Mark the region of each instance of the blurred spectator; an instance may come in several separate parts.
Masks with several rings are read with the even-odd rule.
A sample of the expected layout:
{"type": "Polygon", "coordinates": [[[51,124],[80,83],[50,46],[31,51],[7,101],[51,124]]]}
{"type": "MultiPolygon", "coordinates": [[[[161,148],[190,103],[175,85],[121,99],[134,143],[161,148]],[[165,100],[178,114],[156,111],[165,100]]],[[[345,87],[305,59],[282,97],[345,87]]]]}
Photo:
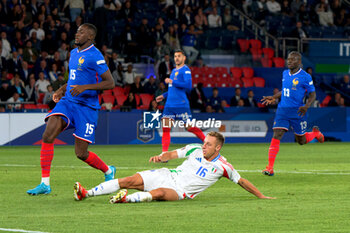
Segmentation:
{"type": "Polygon", "coordinates": [[[162,28],[162,27],[158,22],[153,29],[152,27],[152,38],[155,39],[153,40],[157,42],[159,40],[163,40],[164,36],[165,36],[165,32],[162,28]]]}
{"type": "Polygon", "coordinates": [[[296,24],[296,28],[294,28],[291,32],[291,37],[300,38],[298,39],[306,38],[308,37],[307,33],[305,31],[302,27],[302,24],[299,20],[296,24]]]}
{"type": "Polygon", "coordinates": [[[8,100],[7,98],[7,102],[15,103],[17,104],[8,104],[8,109],[15,110],[13,109],[19,110],[17,109],[21,109],[21,102],[22,102],[20,98],[18,93],[16,92],[14,92],[12,96],[8,100]]]}
{"type": "Polygon", "coordinates": [[[274,0],[268,0],[266,4],[268,11],[272,14],[279,14],[281,11],[281,7],[280,3],[274,0]]]}
{"type": "Polygon", "coordinates": [[[167,14],[169,19],[172,20],[179,20],[184,8],[183,0],[177,0],[176,4],[171,6],[168,8],[168,12],[167,14]]]}
{"type": "Polygon", "coordinates": [[[2,81],[0,89],[0,100],[2,101],[6,101],[11,97],[12,97],[14,92],[16,92],[16,90],[11,86],[10,85],[8,81],[2,81]]]}
{"type": "Polygon", "coordinates": [[[112,76],[114,80],[115,84],[115,86],[119,86],[120,87],[124,86],[124,76],[123,67],[120,63],[114,71],[113,70],[112,76]]]}
{"type": "MultiPolygon", "coordinates": [[[[96,35],[96,43],[98,47],[101,47],[104,42],[106,41],[107,37],[107,27],[109,12],[110,5],[110,1],[101,1],[104,2],[102,5],[95,9],[94,14],[94,25],[98,28],[99,32],[96,35]]],[[[95,6],[96,8],[96,3],[95,6]]]]}
{"type": "MultiPolygon", "coordinates": [[[[166,87],[164,83],[162,82],[160,82],[158,86],[158,88],[155,93],[155,97],[159,96],[166,92],[166,87]]],[[[162,100],[162,101],[157,104],[159,105],[163,105],[165,104],[165,100],[162,100]]]]}
{"type": "Polygon", "coordinates": [[[6,112],[6,109],[4,105],[0,105],[0,113],[2,113],[6,112]]]}
{"type": "Polygon", "coordinates": [[[13,51],[11,57],[7,62],[7,67],[9,72],[12,73],[18,73],[20,70],[22,65],[21,62],[21,57],[19,56],[17,51],[13,51]]]}
{"type": "Polygon", "coordinates": [[[344,101],[344,99],[339,92],[337,92],[328,104],[328,106],[332,107],[337,106],[345,107],[343,106],[345,106],[344,101]]]}
{"type": "Polygon", "coordinates": [[[52,98],[54,93],[53,88],[51,85],[48,85],[47,88],[47,92],[46,92],[43,100],[43,104],[49,104],[52,100],[53,102],[52,98]]]}
{"type": "Polygon", "coordinates": [[[60,59],[60,54],[57,50],[55,53],[54,51],[53,59],[50,61],[51,67],[54,63],[57,67],[57,71],[61,71],[62,69],[63,63],[60,59]]]}
{"type": "Polygon", "coordinates": [[[130,0],[126,0],[123,5],[120,11],[121,17],[122,18],[126,20],[130,23],[132,20],[134,16],[135,12],[135,10],[131,4],[131,1],[130,0]]]}
{"type": "Polygon", "coordinates": [[[41,51],[42,46],[41,45],[41,39],[40,41],[37,37],[37,33],[35,32],[34,31],[31,35],[30,42],[31,40],[32,46],[32,47],[36,49],[37,51],[41,51]]]}
{"type": "Polygon", "coordinates": [[[159,39],[156,43],[156,45],[153,50],[153,57],[155,60],[155,67],[159,66],[159,64],[161,60],[166,54],[170,54],[170,48],[166,45],[163,44],[161,39],[159,39]]]}
{"type": "Polygon", "coordinates": [[[230,102],[230,106],[237,106],[240,99],[242,99],[241,94],[241,90],[240,88],[236,88],[235,91],[235,96],[232,97],[230,102]]]}
{"type": "Polygon", "coordinates": [[[173,25],[172,25],[168,27],[168,31],[164,36],[164,40],[165,38],[166,43],[170,48],[172,51],[176,50],[180,48],[180,42],[178,36],[178,34],[173,25]]]}
{"type": "Polygon", "coordinates": [[[35,84],[38,88],[39,93],[43,93],[47,92],[47,86],[51,84],[50,83],[49,81],[45,79],[45,76],[43,72],[40,72],[38,76],[39,76],[39,78],[36,82],[36,84],[35,84]]]}
{"type": "Polygon", "coordinates": [[[134,80],[134,83],[131,84],[130,92],[135,93],[133,94],[137,94],[144,93],[144,91],[143,87],[141,83],[141,78],[140,76],[136,76],[134,80]]]}
{"type": "Polygon", "coordinates": [[[217,10],[217,14],[220,15],[221,15],[221,13],[220,9],[217,4],[217,0],[211,0],[208,7],[206,9],[205,7],[204,13],[207,14],[212,14],[214,11],[215,8],[217,10]]]}
{"type": "Polygon", "coordinates": [[[340,83],[340,90],[345,93],[349,95],[350,95],[350,79],[349,74],[348,76],[347,74],[343,76],[343,80],[340,83]]]}
{"type": "Polygon", "coordinates": [[[23,53],[23,60],[29,63],[30,64],[34,64],[37,58],[39,53],[37,52],[39,51],[34,48],[32,48],[32,43],[29,39],[26,43],[26,46],[23,53]]]}
{"type": "Polygon", "coordinates": [[[312,67],[307,67],[305,70],[311,77],[313,81],[314,86],[318,86],[318,84],[313,74],[313,70],[312,67]]]}
{"type": "Polygon", "coordinates": [[[137,55],[138,53],[138,45],[136,41],[136,34],[132,29],[130,25],[127,25],[123,34],[122,35],[122,40],[124,48],[124,53],[128,55],[128,59],[131,60],[135,60],[136,53],[137,55]]]}
{"type": "Polygon", "coordinates": [[[116,52],[112,52],[112,56],[109,59],[109,67],[111,72],[113,73],[114,69],[115,71],[120,64],[121,66],[121,62],[118,61],[118,54],[116,52]]]}
{"type": "Polygon", "coordinates": [[[71,19],[71,22],[74,22],[79,15],[84,14],[84,1],[82,0],[65,0],[64,7],[63,6],[63,11],[69,6],[70,15],[71,19]]]}
{"type": "Polygon", "coordinates": [[[207,105],[205,109],[205,112],[208,113],[214,113],[215,112],[213,108],[211,107],[213,106],[207,105]]]}
{"type": "Polygon", "coordinates": [[[141,24],[137,29],[137,42],[140,46],[142,44],[141,49],[143,53],[148,54],[150,53],[150,48],[152,48],[153,41],[153,37],[152,33],[151,28],[149,25],[148,19],[145,17],[141,19],[141,24]]]}
{"type": "Polygon", "coordinates": [[[226,100],[222,100],[221,103],[221,108],[222,112],[226,112],[225,111],[224,109],[230,107],[230,106],[227,102],[226,100]]]}
{"type": "Polygon", "coordinates": [[[186,32],[182,39],[182,46],[184,51],[185,51],[188,61],[189,65],[190,64],[196,60],[199,53],[199,51],[194,47],[196,43],[197,38],[196,40],[197,35],[204,33],[202,32],[204,31],[196,30],[195,29],[194,25],[190,25],[188,30],[186,32]]]}
{"type": "Polygon", "coordinates": [[[150,76],[148,80],[149,81],[145,83],[144,88],[143,88],[145,93],[151,94],[154,95],[157,89],[156,80],[154,76],[150,76]]]}
{"type": "Polygon", "coordinates": [[[60,60],[62,61],[66,60],[66,59],[68,55],[68,50],[67,45],[66,43],[62,43],[59,49],[58,50],[58,51],[60,55],[60,60]]]}
{"type": "MultiPolygon", "coordinates": [[[[276,99],[275,98],[275,102],[267,106],[270,108],[277,108],[279,101],[280,103],[280,98],[276,99]]],[[[279,91],[279,89],[278,88],[274,88],[273,91],[273,95],[276,95],[279,91]]]]}
{"type": "Polygon", "coordinates": [[[137,105],[135,97],[134,98],[134,93],[132,92],[130,92],[127,99],[124,101],[123,106],[124,107],[131,107],[132,109],[136,109],[137,106],[135,105],[137,105]]]}
{"type": "Polygon", "coordinates": [[[264,24],[265,22],[265,17],[267,16],[268,12],[267,7],[265,1],[266,0],[256,0],[258,1],[253,1],[251,7],[252,12],[253,16],[254,19],[260,24],[264,24]]]}
{"type": "Polygon", "coordinates": [[[13,46],[16,48],[24,48],[25,44],[24,43],[23,37],[21,31],[16,30],[15,35],[14,41],[13,42],[13,46]]]}
{"type": "Polygon", "coordinates": [[[332,11],[328,4],[327,5],[326,0],[320,0],[320,3],[317,4],[315,8],[316,13],[318,14],[319,20],[320,25],[325,26],[333,26],[334,24],[333,12],[332,11]]]}
{"type": "Polygon", "coordinates": [[[161,82],[164,82],[165,78],[170,75],[174,67],[174,65],[170,58],[169,54],[166,54],[164,57],[164,61],[161,62],[159,66],[158,72],[159,76],[161,82]]]}
{"type": "Polygon", "coordinates": [[[335,22],[334,22],[336,26],[342,27],[347,26],[347,22],[350,18],[348,15],[347,17],[346,9],[343,8],[341,9],[339,14],[335,14],[335,22]]]}
{"type": "Polygon", "coordinates": [[[55,82],[58,78],[59,73],[60,74],[57,69],[57,65],[55,63],[53,64],[52,65],[50,73],[49,71],[49,76],[51,83],[55,82]]]}
{"type": "Polygon", "coordinates": [[[53,55],[58,48],[58,45],[56,41],[51,33],[47,33],[44,40],[42,40],[41,45],[41,49],[48,52],[51,55],[53,55]]]}
{"type": "Polygon", "coordinates": [[[190,104],[192,109],[200,109],[202,113],[203,112],[205,111],[206,103],[206,98],[202,88],[203,88],[203,83],[198,83],[196,87],[192,89],[190,96],[190,104]]]}
{"type": "Polygon", "coordinates": [[[59,74],[57,80],[52,83],[53,90],[56,91],[66,83],[65,78],[64,80],[64,76],[63,74],[59,74]]]}
{"type": "Polygon", "coordinates": [[[28,67],[28,63],[26,61],[22,61],[21,64],[21,68],[19,69],[19,73],[21,78],[24,83],[28,84],[29,82],[29,76],[31,72],[31,71],[28,67]]]}
{"type": "Polygon", "coordinates": [[[310,16],[309,12],[306,11],[306,7],[303,3],[300,7],[299,11],[297,13],[297,21],[301,22],[304,25],[310,25],[311,22],[310,17],[310,16]]]}
{"type": "Polygon", "coordinates": [[[181,18],[180,22],[185,24],[188,25],[194,24],[194,17],[193,15],[191,6],[187,5],[185,8],[184,13],[181,18]]]}
{"type": "Polygon", "coordinates": [[[228,6],[226,6],[224,12],[222,19],[224,28],[226,28],[226,29],[231,31],[240,30],[238,29],[240,28],[235,25],[234,25],[233,21],[233,17],[231,12],[231,8],[228,6]]]}
{"type": "Polygon", "coordinates": [[[136,79],[136,75],[134,71],[133,70],[133,66],[132,64],[128,64],[127,69],[127,70],[128,71],[124,72],[124,76],[125,80],[124,79],[124,84],[129,85],[133,84],[134,82],[135,77],[136,79]]]}
{"type": "Polygon", "coordinates": [[[213,88],[212,95],[208,100],[208,105],[210,105],[216,113],[217,112],[218,112],[221,107],[221,97],[219,96],[219,92],[217,88],[213,88]]]}
{"type": "Polygon", "coordinates": [[[34,84],[36,84],[36,81],[34,77],[34,74],[31,74],[29,78],[29,84],[25,87],[27,95],[28,96],[27,101],[31,101],[37,103],[37,101],[39,97],[38,87],[34,84]]]}
{"type": "Polygon", "coordinates": [[[11,51],[11,45],[7,38],[7,34],[4,30],[2,33],[1,31],[1,35],[2,47],[1,56],[3,57],[7,60],[8,59],[10,59],[11,51]]]}
{"type": "Polygon", "coordinates": [[[281,10],[281,14],[284,15],[288,16],[292,16],[292,10],[291,12],[290,2],[288,0],[284,0],[282,1],[281,10]]]}
{"type": "MultiPolygon", "coordinates": [[[[49,73],[46,60],[44,59],[40,61],[39,66],[40,67],[35,68],[35,74],[37,78],[41,72],[44,74],[44,78],[49,80],[49,73]]],[[[43,58],[42,56],[41,58],[43,58]]],[[[45,88],[46,90],[46,87],[45,88]]]]}
{"type": "Polygon", "coordinates": [[[34,22],[33,24],[33,28],[29,31],[29,37],[32,37],[32,35],[35,31],[36,35],[36,38],[40,40],[41,42],[45,37],[45,33],[43,29],[39,27],[39,23],[38,22],[34,22]]]}
{"type": "Polygon", "coordinates": [[[239,100],[236,107],[244,107],[245,105],[245,104],[243,99],[239,99],[239,100]]]}
{"type": "Polygon", "coordinates": [[[249,90],[247,95],[249,96],[244,100],[245,104],[243,104],[247,107],[256,107],[257,105],[257,103],[255,99],[254,98],[254,94],[253,90],[249,90]]]}
{"type": "Polygon", "coordinates": [[[156,111],[158,110],[158,105],[156,101],[156,100],[153,99],[150,103],[148,110],[149,111],[153,111],[151,112],[156,111]]]}
{"type": "Polygon", "coordinates": [[[16,92],[19,94],[20,101],[25,101],[27,98],[28,97],[25,89],[23,81],[20,78],[19,74],[17,72],[14,77],[11,81],[11,83],[16,92]]]}
{"type": "Polygon", "coordinates": [[[208,21],[206,16],[203,12],[203,9],[201,8],[199,8],[197,12],[197,15],[195,17],[195,27],[200,30],[202,30],[208,27],[208,21]]]}
{"type": "Polygon", "coordinates": [[[296,15],[300,8],[300,7],[303,3],[303,1],[301,0],[293,0],[291,3],[291,10],[294,16],[295,15],[296,15]]]}
{"type": "Polygon", "coordinates": [[[208,15],[208,24],[209,28],[218,28],[222,27],[222,19],[220,15],[218,15],[218,13],[217,8],[214,8],[212,13],[208,15]]]}

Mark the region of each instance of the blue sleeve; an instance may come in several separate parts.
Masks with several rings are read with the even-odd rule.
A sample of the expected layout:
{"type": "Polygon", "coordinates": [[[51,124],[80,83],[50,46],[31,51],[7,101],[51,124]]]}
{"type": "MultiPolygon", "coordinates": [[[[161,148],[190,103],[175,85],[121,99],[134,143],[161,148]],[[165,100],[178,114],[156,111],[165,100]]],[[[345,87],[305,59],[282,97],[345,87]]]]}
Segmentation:
{"type": "Polygon", "coordinates": [[[168,94],[168,92],[165,92],[162,94],[164,98],[167,98],[168,94]]]}
{"type": "Polygon", "coordinates": [[[92,67],[98,74],[100,76],[104,73],[109,69],[104,59],[104,58],[101,53],[96,53],[95,57],[92,60],[91,65],[92,67]]]}
{"type": "Polygon", "coordinates": [[[183,75],[183,77],[184,81],[175,80],[174,79],[172,84],[174,87],[181,88],[188,90],[191,90],[192,86],[192,81],[191,72],[190,70],[186,70],[183,75]]]}
{"type": "Polygon", "coordinates": [[[308,93],[315,92],[315,89],[312,78],[310,75],[305,76],[307,77],[305,83],[305,89],[306,89],[308,93]]]}

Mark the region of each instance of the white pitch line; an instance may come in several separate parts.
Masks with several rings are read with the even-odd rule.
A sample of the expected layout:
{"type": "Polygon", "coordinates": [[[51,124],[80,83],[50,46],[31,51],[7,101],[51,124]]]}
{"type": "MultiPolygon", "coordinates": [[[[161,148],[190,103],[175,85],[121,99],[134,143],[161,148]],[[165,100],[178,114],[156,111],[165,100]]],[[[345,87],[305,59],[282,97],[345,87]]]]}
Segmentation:
{"type": "MultiPolygon", "coordinates": [[[[302,174],[321,175],[350,175],[350,174],[349,170],[338,170],[340,171],[334,170],[308,170],[302,169],[304,170],[298,171],[274,170],[277,172],[275,173],[288,174],[302,174]]],[[[119,170],[145,170],[156,169],[153,167],[116,167],[118,171],[119,170]]],[[[0,167],[40,167],[40,165],[35,165],[15,164],[0,164],[0,167]]],[[[86,169],[91,169],[91,167],[87,166],[53,166],[51,167],[58,168],[67,168],[86,169]]],[[[259,173],[262,171],[260,170],[236,170],[239,172],[255,173],[259,173]]]]}
{"type": "Polygon", "coordinates": [[[31,233],[46,233],[48,232],[35,231],[31,231],[19,229],[14,229],[0,228],[0,231],[14,232],[18,232],[31,233]]]}

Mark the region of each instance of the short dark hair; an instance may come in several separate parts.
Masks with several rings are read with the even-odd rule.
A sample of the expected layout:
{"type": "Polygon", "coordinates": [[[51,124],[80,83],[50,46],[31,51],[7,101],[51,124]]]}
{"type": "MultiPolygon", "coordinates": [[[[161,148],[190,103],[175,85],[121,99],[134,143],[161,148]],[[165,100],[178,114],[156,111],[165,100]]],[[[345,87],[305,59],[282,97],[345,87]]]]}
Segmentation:
{"type": "Polygon", "coordinates": [[[97,33],[97,29],[96,26],[92,25],[94,24],[87,23],[83,23],[85,24],[80,25],[86,27],[93,33],[94,38],[95,38],[97,33]]]}
{"type": "Polygon", "coordinates": [[[174,51],[174,55],[176,53],[181,53],[185,56],[186,56],[185,52],[181,49],[177,49],[174,51]]]}
{"type": "Polygon", "coordinates": [[[214,137],[215,137],[219,145],[220,144],[222,147],[225,141],[225,138],[224,137],[221,133],[213,131],[210,131],[207,135],[214,137]]]}

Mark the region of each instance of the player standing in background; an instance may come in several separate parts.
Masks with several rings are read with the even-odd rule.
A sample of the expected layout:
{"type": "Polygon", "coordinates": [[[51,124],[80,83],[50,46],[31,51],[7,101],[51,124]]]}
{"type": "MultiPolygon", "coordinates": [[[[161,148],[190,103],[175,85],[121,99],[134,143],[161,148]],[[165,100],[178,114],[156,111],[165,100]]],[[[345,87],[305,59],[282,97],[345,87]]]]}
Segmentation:
{"type": "Polygon", "coordinates": [[[53,95],[53,99],[57,104],[53,110],[46,117],[47,125],[42,137],[42,142],[40,159],[42,174],[42,179],[40,185],[26,192],[31,195],[48,194],[51,192],[50,183],[50,170],[54,152],[54,140],[61,132],[67,128],[74,127],[75,145],[75,153],[77,157],[94,168],[101,170],[105,175],[105,181],[114,179],[115,171],[115,166],[108,166],[94,153],[88,150],[89,143],[94,143],[95,139],[95,130],[97,126],[99,103],[97,90],[105,90],[114,88],[114,82],[111,74],[102,54],[93,44],[97,30],[95,26],[91,24],[83,24],[78,29],[75,38],[75,43],[78,47],[71,51],[69,63],[69,82],[57,90],[53,95]]]}
{"type": "MultiPolygon", "coordinates": [[[[186,56],[183,50],[175,50],[174,57],[176,68],[172,70],[170,77],[165,79],[165,83],[168,84],[168,92],[164,93],[156,98],[156,102],[160,102],[166,97],[166,101],[163,113],[162,124],[163,131],[162,142],[162,152],[168,151],[169,146],[170,142],[170,133],[173,120],[179,119],[185,122],[188,119],[192,118],[189,102],[186,93],[191,91],[192,87],[192,81],[191,72],[188,66],[186,64],[185,66],[186,56]]],[[[204,141],[205,136],[201,130],[197,127],[187,126],[186,130],[196,135],[200,140],[204,141]]]]}
{"type": "Polygon", "coordinates": [[[283,71],[282,86],[282,90],[273,96],[263,96],[262,103],[268,105],[275,102],[275,100],[281,97],[281,101],[278,105],[274,121],[273,130],[273,137],[269,149],[268,166],[262,172],[266,175],[271,176],[275,175],[273,169],[276,156],[279,150],[280,142],[285,132],[287,132],[290,126],[293,128],[296,140],[300,145],[306,144],[316,138],[320,143],[324,143],[324,137],[317,126],[313,127],[312,132],[305,132],[307,125],[307,120],[306,113],[311,104],[316,98],[315,88],[311,76],[301,68],[302,66],[302,55],[298,52],[294,51],[288,54],[287,62],[288,70],[283,71]],[[306,91],[308,92],[309,98],[304,106],[303,99],[306,91]]]}
{"type": "Polygon", "coordinates": [[[179,166],[175,169],[164,168],[139,172],[129,177],[111,180],[103,183],[88,191],[83,188],[78,181],[74,186],[74,196],[76,200],[82,200],[86,198],[101,195],[109,194],[124,188],[115,196],[110,198],[110,203],[139,202],[148,202],[153,200],[170,201],[182,200],[186,197],[192,199],[215,183],[221,178],[224,177],[235,183],[239,184],[243,188],[257,197],[263,199],[275,199],[270,197],[265,196],[252,184],[248,180],[241,178],[239,174],[233,167],[220,153],[220,151],[224,143],[224,138],[222,134],[212,131],[206,135],[203,145],[195,144],[191,144],[179,149],[169,152],[165,152],[157,156],[151,157],[149,162],[159,163],[178,158],[185,158],[186,160],[179,166]],[[138,192],[128,195],[126,189],[136,189],[144,192],[138,192]]]}

